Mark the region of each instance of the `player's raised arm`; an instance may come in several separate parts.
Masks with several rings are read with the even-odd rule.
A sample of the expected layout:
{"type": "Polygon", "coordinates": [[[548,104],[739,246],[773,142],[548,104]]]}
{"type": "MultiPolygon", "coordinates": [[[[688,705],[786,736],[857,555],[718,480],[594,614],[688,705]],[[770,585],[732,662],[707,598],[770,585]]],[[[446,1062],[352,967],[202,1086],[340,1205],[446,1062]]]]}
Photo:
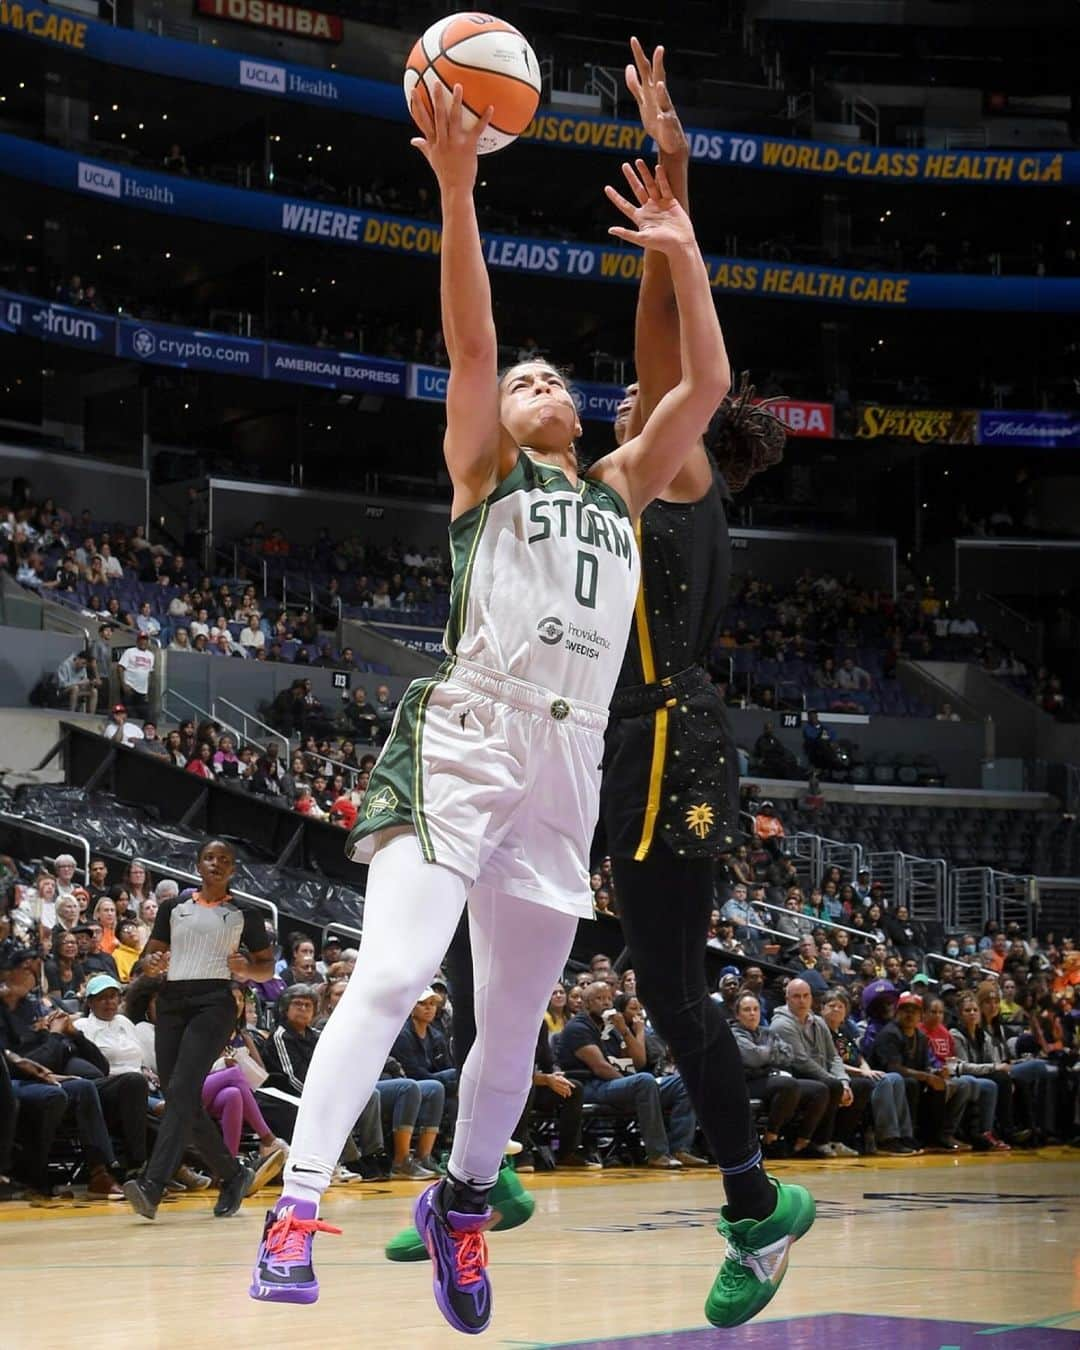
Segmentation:
{"type": "MultiPolygon", "coordinates": [[[[676,386],[681,376],[679,317],[670,269],[665,255],[656,249],[646,252],[636,311],[634,357],[639,393],[627,426],[626,439],[637,435],[665,393],[676,386]]],[[[654,140],[674,197],[689,213],[688,190],[689,144],[667,89],[663,47],[658,45],[650,61],[636,36],[631,38],[632,62],[627,65],[625,75],[627,87],[637,103],[644,131],[654,140]]]]}
{"type": "Polygon", "coordinates": [[[451,99],[440,85],[431,94],[433,113],[429,113],[420,95],[414,95],[412,112],[423,134],[410,142],[426,157],[438,181],[442,211],[441,272],[441,306],[443,335],[450,361],[444,455],[454,488],[453,517],[480,501],[496,485],[500,434],[497,376],[497,340],[493,317],[490,286],[483,255],[473,193],[477,172],[478,142],[490,119],[492,108],[469,130],[462,123],[462,88],[456,85],[451,99]]]}
{"type": "Polygon", "coordinates": [[[642,159],[634,167],[625,163],[622,169],[637,203],[631,203],[610,186],[604,190],[609,198],[636,228],[612,227],[610,233],[623,240],[664,254],[670,269],[680,320],[680,378],[677,385],[664,395],[641,432],[595,465],[591,475],[608,482],[623,496],[635,518],[669,484],[699,440],[715,410],[730,389],[730,368],[706,270],[689,217],[675,198],[662,165],[653,176],[642,159]]]}

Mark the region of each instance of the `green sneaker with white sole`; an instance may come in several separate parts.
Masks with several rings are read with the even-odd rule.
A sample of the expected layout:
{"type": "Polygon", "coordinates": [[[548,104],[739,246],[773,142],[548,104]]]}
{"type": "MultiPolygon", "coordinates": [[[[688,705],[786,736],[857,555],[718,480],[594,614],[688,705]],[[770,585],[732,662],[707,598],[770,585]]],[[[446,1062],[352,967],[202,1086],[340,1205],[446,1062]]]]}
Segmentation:
{"type": "MultiPolygon", "coordinates": [[[[535,1198],[525,1190],[511,1165],[504,1161],[495,1184],[489,1194],[488,1201],[496,1217],[490,1231],[503,1231],[520,1226],[531,1218],[535,1208],[535,1198]]],[[[398,1262],[408,1262],[428,1260],[428,1252],[414,1225],[402,1230],[388,1242],[383,1252],[388,1260],[398,1262]]]]}
{"type": "Polygon", "coordinates": [[[816,1209],[813,1198],[803,1186],[783,1184],[770,1177],[777,1191],[777,1200],[773,1213],[763,1220],[730,1221],[722,1211],[716,1229],[727,1241],[727,1253],[705,1303],[705,1316],[716,1327],[734,1327],[749,1321],[771,1301],[783,1281],[793,1243],[805,1234],[815,1221],[816,1209]]]}

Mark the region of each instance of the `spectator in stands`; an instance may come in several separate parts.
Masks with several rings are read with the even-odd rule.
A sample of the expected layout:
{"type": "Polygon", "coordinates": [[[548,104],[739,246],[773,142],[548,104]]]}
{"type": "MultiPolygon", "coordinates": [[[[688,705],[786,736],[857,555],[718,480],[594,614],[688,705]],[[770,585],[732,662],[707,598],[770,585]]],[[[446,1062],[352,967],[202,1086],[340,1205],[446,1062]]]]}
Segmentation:
{"type": "Polygon", "coordinates": [[[108,864],[104,858],[97,856],[92,856],[89,864],[87,889],[91,900],[96,902],[102,895],[107,894],[109,884],[108,879],[108,864]]]}
{"type": "Polygon", "coordinates": [[[446,1092],[448,1105],[453,1101],[455,1110],[458,1084],[458,1069],[454,1067],[447,1040],[443,1032],[436,1024],[436,1018],[441,1008],[440,995],[429,986],[420,995],[410,1017],[394,1042],[390,1053],[401,1065],[407,1077],[420,1082],[433,1078],[441,1082],[446,1092]]]}
{"type": "Polygon", "coordinates": [[[994,1149],[1003,1151],[1009,1147],[993,1135],[994,1122],[997,1110],[998,1088],[992,1073],[967,1074],[960,1066],[957,1048],[945,1023],[945,1003],[939,998],[927,998],[921,1028],[928,1038],[932,1052],[954,1081],[968,1083],[974,1120],[972,1142],[974,1147],[980,1151],[994,1149]]]}
{"type": "MultiPolygon", "coordinates": [[[[913,959],[917,962],[924,958],[927,950],[927,937],[925,927],[920,921],[911,920],[907,905],[899,904],[895,911],[881,915],[879,909],[880,927],[889,943],[894,947],[902,959],[913,959]]],[[[870,917],[872,922],[876,906],[871,906],[870,917]]]]}
{"type": "Polygon", "coordinates": [[[791,1156],[805,1153],[828,1105],[829,1094],[824,1084],[814,1079],[796,1077],[793,1070],[794,1056],[788,1044],[762,1025],[760,1001],[753,992],[744,989],[737,997],[732,1030],[742,1058],[750,1097],[762,1101],[769,1110],[763,1140],[766,1156],[781,1156],[778,1146],[781,1135],[787,1125],[792,1124],[791,1156]]]}
{"type": "Polygon", "coordinates": [[[1032,1130],[1025,1128],[1016,1130],[1015,1119],[1016,1096],[1023,1095],[1025,1107],[1031,1108],[1021,1084],[1012,1081],[1008,1059],[993,1057],[1001,1051],[984,1036],[978,1001],[974,993],[964,993],[959,996],[957,1007],[958,1023],[951,1031],[950,1036],[957,1073],[993,1082],[996,1096],[995,1113],[989,1131],[981,1131],[985,1118],[980,1118],[980,1130],[975,1140],[975,1148],[1002,1151],[1032,1139],[1032,1130]]]}
{"type": "Polygon", "coordinates": [[[374,741],[379,722],[378,710],[368,702],[365,688],[358,686],[352,693],[351,701],[346,707],[343,717],[346,728],[355,739],[370,742],[374,741]]]}
{"type": "Polygon", "coordinates": [[[831,769],[835,764],[834,743],[830,729],[821,723],[817,710],[811,710],[803,727],[803,737],[804,751],[811,765],[816,768],[826,770],[831,769]]]}
{"type": "Polygon", "coordinates": [[[780,913],[772,913],[771,927],[788,939],[789,949],[795,947],[807,931],[810,922],[802,916],[802,892],[800,887],[792,886],[787,893],[784,902],[784,911],[780,913]]]}
{"type": "Polygon", "coordinates": [[[244,628],[240,633],[239,642],[246,650],[253,651],[264,649],[266,645],[266,637],[260,625],[259,616],[255,613],[251,613],[244,628]]]}
{"type": "Polygon", "coordinates": [[[61,698],[66,699],[68,708],[74,712],[81,706],[89,714],[96,712],[100,681],[95,678],[90,667],[90,661],[86,652],[76,652],[64,660],[57,669],[56,678],[61,698]]]}
{"type": "Polygon", "coordinates": [[[808,984],[815,999],[823,997],[829,987],[829,983],[821,969],[818,949],[813,935],[805,934],[799,938],[796,952],[787,967],[797,974],[800,979],[808,984]]]}
{"type": "Polygon", "coordinates": [[[4,1055],[19,1113],[19,1137],[22,1147],[20,1171],[32,1189],[46,1195],[52,1193],[47,1168],[51,1148],[62,1119],[71,1108],[90,1175],[87,1193],[90,1198],[115,1199],[120,1193],[112,1167],[118,1167],[115,1150],[108,1133],[98,1093],[92,1081],[60,1072],[69,1057],[65,1040],[68,1030],[79,1038],[67,1013],[55,1008],[46,1019],[35,1016],[41,1005],[31,996],[37,980],[31,952],[8,939],[0,949],[0,1052],[4,1055]]]}
{"type": "Polygon", "coordinates": [[[719,976],[716,993],[712,996],[722,1014],[730,1024],[736,1020],[737,1012],[737,998],[741,984],[741,973],[737,966],[725,966],[719,976]]]}
{"type": "Polygon", "coordinates": [[[52,956],[44,965],[45,986],[49,997],[56,999],[77,998],[82,996],[86,980],[85,970],[78,958],[78,941],[75,934],[58,927],[52,934],[52,956]]]}
{"type": "Polygon", "coordinates": [[[165,744],[158,736],[156,723],[148,719],[142,726],[143,736],[142,740],[136,742],[134,747],[137,751],[163,759],[169,759],[169,752],[165,744]]]}
{"type": "Polygon", "coordinates": [[[301,932],[289,933],[286,943],[288,954],[288,962],[279,972],[286,985],[307,984],[315,985],[318,981],[319,975],[317,968],[315,944],[307,935],[301,932]]]}
{"type": "Polygon", "coordinates": [[[225,781],[236,780],[240,775],[241,769],[239,757],[236,753],[235,744],[232,737],[227,733],[222,735],[212,761],[214,774],[218,778],[225,781]]]}
{"type": "Polygon", "coordinates": [[[805,979],[797,977],[789,980],[785,994],[785,1006],[778,1009],[772,1019],[771,1030],[792,1052],[792,1071],[802,1078],[809,1078],[824,1084],[829,1094],[829,1100],[813,1136],[809,1155],[829,1158],[857,1156],[857,1152],[841,1139],[834,1138],[838,1132],[850,1136],[858,1125],[869,1091],[850,1082],[842,1061],[837,1053],[830,1030],[822,1018],[813,1012],[811,988],[805,979]],[[846,1113],[842,1121],[837,1118],[841,1109],[846,1113]],[[861,1105],[855,1093],[862,1097],[861,1105]]]}
{"type": "Polygon", "coordinates": [[[125,650],[118,663],[121,673],[122,690],[125,701],[134,712],[143,718],[149,717],[149,695],[150,681],[155,663],[155,656],[149,645],[149,635],[145,632],[138,632],[135,645],[125,650]]]}
{"type": "Polygon", "coordinates": [[[859,1049],[857,1028],[850,1018],[851,1001],[843,989],[832,989],[825,997],[822,1007],[822,1016],[830,1030],[839,1056],[843,1062],[850,1081],[865,1080],[871,1084],[870,1103],[878,1151],[898,1155],[910,1155],[923,1152],[914,1137],[904,1078],[898,1074],[872,1069],[859,1049]]]}
{"type": "Polygon", "coordinates": [[[775,734],[774,723],[770,720],[766,720],[761,734],[754,743],[753,752],[753,770],[771,778],[788,779],[797,777],[798,767],[796,758],[775,734]]]}
{"type": "Polygon", "coordinates": [[[116,930],[117,944],[111,953],[116,964],[121,982],[126,983],[130,980],[132,969],[141,956],[142,946],[140,939],[140,926],[136,918],[124,918],[117,921],[116,930]]]}
{"type": "Polygon", "coordinates": [[[91,921],[80,926],[76,931],[76,936],[79,941],[79,957],[87,976],[100,972],[111,975],[114,979],[118,978],[118,972],[112,956],[102,948],[104,929],[98,921],[91,921]]]}
{"type": "Polygon", "coordinates": [[[95,904],[93,912],[93,921],[101,928],[101,935],[99,941],[99,949],[111,957],[118,943],[116,932],[117,914],[116,904],[111,897],[104,897],[95,904]]]}
{"type": "Polygon", "coordinates": [[[551,1036],[559,1035],[572,1015],[569,1011],[567,991],[564,985],[560,983],[553,991],[551,998],[544,1016],[544,1023],[551,1036]]]}
{"type": "Polygon", "coordinates": [[[605,981],[595,980],[584,989],[584,1011],[572,1018],[560,1035],[557,1060],[569,1078],[582,1082],[585,1104],[593,1103],[617,1114],[635,1115],[648,1156],[648,1166],[669,1169],[682,1167],[677,1154],[689,1152],[697,1122],[680,1076],[671,1074],[664,1090],[653,1075],[645,1071],[645,1051],[643,1043],[630,1036],[624,1016],[614,1011],[611,987],[605,981]],[[633,1071],[625,1074],[621,1061],[624,1039],[633,1071]],[[670,1106],[672,1120],[665,1131],[663,1110],[670,1106]]]}
{"type": "Polygon", "coordinates": [[[760,805],[758,812],[754,818],[754,832],[761,846],[776,860],[783,852],[784,827],[776,812],[775,806],[771,800],[765,800],[760,805]]]}
{"type": "Polygon", "coordinates": [[[1010,1078],[1026,1094],[1036,1144],[1059,1141],[1055,1119],[1054,1078],[1052,1067],[1046,1060],[1037,1058],[1018,1058],[1015,1050],[1010,1046],[1008,1032],[1000,1017],[1000,992],[996,981],[986,980],[978,985],[976,995],[980,1016],[979,1053],[995,1063],[1007,1065],[1010,1078]]]}
{"type": "Polygon", "coordinates": [[[62,896],[57,899],[55,905],[55,921],[53,929],[53,938],[59,933],[73,933],[81,920],[80,904],[82,899],[77,897],[81,895],[86,897],[85,903],[89,905],[89,894],[80,888],[76,888],[76,892],[69,896],[62,896]]]}
{"type": "MultiPolygon", "coordinates": [[[[277,1002],[277,1025],[261,1052],[269,1076],[265,1086],[285,1095],[285,1099],[256,1092],[256,1098],[261,1111],[276,1136],[291,1142],[299,1100],[319,1035],[313,1026],[317,1005],[316,993],[310,986],[301,984],[286,988],[277,1002]]],[[[359,1153],[351,1137],[342,1156],[369,1160],[366,1166],[368,1176],[380,1170],[370,1161],[382,1146],[381,1109],[378,1093],[373,1093],[355,1125],[353,1134],[361,1143],[359,1153]]],[[[354,1180],[359,1173],[339,1169],[337,1180],[354,1180]]]]}
{"type": "Polygon", "coordinates": [[[944,700],[936,716],[936,720],[952,722],[958,722],[961,720],[958,714],[954,710],[950,702],[944,700]]]}
{"type": "Polygon", "coordinates": [[[869,1059],[872,1066],[888,1072],[898,1073],[910,1084],[912,1116],[917,1123],[918,1137],[929,1141],[931,1147],[942,1152],[955,1153],[971,1149],[956,1137],[964,1112],[974,1097],[969,1083],[951,1079],[932,1051],[927,1036],[919,1027],[924,1005],[920,996],[908,992],[900,995],[896,1005],[895,1017],[876,1036],[869,1059]]]}
{"type": "Polygon", "coordinates": [[[190,758],[185,766],[185,771],[207,780],[214,779],[214,767],[213,762],[214,748],[209,741],[203,741],[198,744],[194,755],[190,758]]]}
{"type": "Polygon", "coordinates": [[[852,657],[848,657],[843,660],[840,669],[836,671],[835,681],[837,689],[853,692],[869,692],[872,687],[872,680],[868,672],[856,664],[852,657]]]}

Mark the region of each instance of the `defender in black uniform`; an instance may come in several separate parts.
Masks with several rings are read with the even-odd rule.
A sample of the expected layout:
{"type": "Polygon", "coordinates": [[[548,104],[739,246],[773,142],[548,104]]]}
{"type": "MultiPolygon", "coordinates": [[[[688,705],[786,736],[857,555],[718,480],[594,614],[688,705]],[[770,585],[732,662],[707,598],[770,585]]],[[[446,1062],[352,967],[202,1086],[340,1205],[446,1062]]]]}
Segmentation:
{"type": "MultiPolygon", "coordinates": [[[[728,1242],[726,1257],[706,1300],[705,1314],[717,1326],[739,1325],[769,1303],[784,1276],[791,1244],[814,1222],[814,1202],[805,1188],[780,1184],[766,1176],[752,1120],[742,1061],[727,1023],[709,996],[705,978],[706,923],[714,900],[714,858],[734,843],[738,804],[737,755],[721,699],[705,667],[727,598],[731,559],[724,498],[781,456],[785,434],[780,422],[755,405],[744,375],[741,389],[722,404],[706,435],[716,463],[700,444],[673,482],[642,515],[639,527],[642,569],[634,622],[607,732],[601,810],[614,870],[617,908],[642,997],[656,1030],[668,1042],[724,1181],[727,1200],[717,1227],[728,1242]]],[[[628,438],[648,419],[660,398],[680,378],[678,324],[668,272],[647,260],[638,299],[635,361],[640,384],[629,389],[615,425],[618,439],[628,438]]],[[[662,47],[648,60],[635,38],[626,80],[641,109],[643,125],[656,141],[675,195],[687,203],[688,145],[664,82],[662,47]]]]}

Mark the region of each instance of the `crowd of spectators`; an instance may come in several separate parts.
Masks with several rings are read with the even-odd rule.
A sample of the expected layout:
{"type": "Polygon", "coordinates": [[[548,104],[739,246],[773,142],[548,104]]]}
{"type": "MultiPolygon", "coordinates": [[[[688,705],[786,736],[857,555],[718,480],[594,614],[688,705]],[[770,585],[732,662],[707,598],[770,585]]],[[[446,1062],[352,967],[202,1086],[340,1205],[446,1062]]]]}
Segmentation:
{"type": "MultiPolygon", "coordinates": [[[[373,704],[362,687],[352,690],[352,697],[336,721],[327,720],[307,681],[298,680],[282,694],[283,724],[296,729],[300,742],[286,760],[279,741],[237,744],[233,735],[214,721],[184,721],[161,741],[153,724],[147,723],[133,741],[135,748],[161,756],[177,768],[308,817],[350,829],[356,822],[379,746],[388,732],[396,706],[386,685],[379,685],[373,704]]],[[[123,726],[127,718],[119,708],[113,712],[123,726]]]]}
{"type": "Polygon", "coordinates": [[[710,917],[707,944],[732,962],[721,970],[715,998],[734,1028],[753,1093],[762,1103],[766,1149],[775,1154],[832,1157],[870,1150],[906,1155],[930,1147],[950,1152],[1003,1149],[1080,1138],[1076,1091],[1080,1085],[1080,955],[1073,935],[1024,933],[1017,924],[987,924],[983,934],[945,932],[912,917],[905,903],[888,904],[884,886],[865,871],[849,881],[833,866],[807,888],[783,848],[783,827],[767,802],[755,820],[753,842],[725,854],[717,873],[717,904],[710,917]]]}
{"type": "MultiPolygon", "coordinates": [[[[709,922],[708,946],[724,959],[714,998],[736,1037],[767,1154],[831,1160],[869,1153],[996,1151],[1077,1140],[1080,954],[1071,933],[1024,934],[1017,926],[946,935],[934,954],[928,927],[885,901],[882,885],[864,872],[849,882],[833,867],[809,890],[801,885],[777,815],[765,807],[756,818],[754,842],[726,853],[717,871],[717,903],[709,922]]],[[[82,1164],[90,1196],[118,1197],[120,1180],[140,1167],[162,1102],[153,1059],[153,1018],[158,979],[142,970],[142,953],[162,902],[179,893],[176,880],[154,880],[140,863],[94,855],[83,877],[72,855],[49,859],[0,858],[0,1037],[5,1054],[0,1079],[7,1128],[0,1131],[0,1195],[49,1194],[82,1164]]],[[[572,962],[553,993],[538,1037],[531,1097],[514,1136],[523,1144],[518,1169],[595,1167],[624,1161],[668,1170],[710,1165],[684,1085],[637,992],[635,973],[598,954],[585,966],[572,962]]],[[[231,1151],[249,1148],[253,1167],[266,1182],[282,1167],[305,1075],[319,1032],[346,988],[358,954],[330,933],[320,948],[308,932],[285,933],[273,979],[236,985],[237,1023],[205,1094],[231,1151]]],[[[454,1128],[457,1082],[453,1061],[453,990],[437,972],[398,1037],[375,1095],[358,1119],[335,1180],[394,1176],[417,1180],[435,1175],[454,1128]]],[[[285,779],[318,778],[327,746],[309,738],[285,779]]],[[[598,916],[616,909],[608,859],[601,859],[592,878],[598,916]]],[[[176,1193],[209,1184],[193,1154],[173,1182],[176,1193]]],[[[222,736],[209,772],[225,774],[236,756],[222,736]]],[[[209,746],[214,728],[184,728],[184,733],[209,746]]]]}
{"type": "Polygon", "coordinates": [[[789,590],[748,573],[737,579],[711,658],[716,678],[729,705],[767,710],[805,709],[811,712],[878,713],[960,719],[949,702],[933,706],[905,692],[896,680],[900,659],[968,661],[1036,698],[1042,708],[1062,720],[1077,720],[1077,707],[1064,693],[1061,679],[1042,667],[1033,677],[1018,656],[986,634],[972,617],[943,599],[932,585],[907,584],[898,595],[861,585],[856,577],[806,571],[789,590]]]}

